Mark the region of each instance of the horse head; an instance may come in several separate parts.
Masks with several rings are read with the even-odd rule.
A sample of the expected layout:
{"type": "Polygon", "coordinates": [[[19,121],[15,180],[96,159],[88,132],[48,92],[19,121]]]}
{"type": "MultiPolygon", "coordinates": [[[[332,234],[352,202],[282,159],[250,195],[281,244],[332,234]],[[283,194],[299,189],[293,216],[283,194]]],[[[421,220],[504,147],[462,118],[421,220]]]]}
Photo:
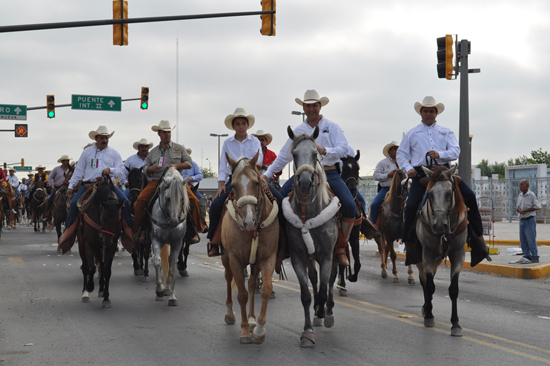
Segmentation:
{"type": "Polygon", "coordinates": [[[130,202],[132,203],[136,201],[139,195],[147,183],[147,179],[141,168],[134,168],[130,169],[126,168],[129,171],[127,180],[129,185],[128,188],[130,191],[130,202]]]}
{"type": "Polygon", "coordinates": [[[260,216],[262,213],[264,202],[259,200],[263,197],[262,185],[260,179],[260,175],[256,165],[259,157],[259,151],[250,159],[242,158],[235,160],[230,157],[226,152],[226,157],[231,167],[232,172],[232,176],[231,180],[234,193],[234,197],[233,206],[235,211],[234,218],[242,230],[251,231],[255,230],[260,220],[260,216]]]}
{"type": "Polygon", "coordinates": [[[103,180],[98,186],[95,196],[95,200],[96,208],[99,213],[99,225],[101,229],[100,236],[102,239],[104,246],[108,248],[115,242],[115,238],[118,238],[121,228],[121,219],[122,221],[121,209],[124,201],[119,202],[111,184],[107,181],[103,180]]]}
{"type": "Polygon", "coordinates": [[[157,202],[160,212],[153,212],[159,219],[173,228],[177,227],[179,224],[185,220],[185,214],[189,206],[189,200],[187,196],[187,191],[184,185],[187,183],[187,179],[184,180],[180,172],[179,172],[174,168],[169,168],[164,174],[161,181],[159,184],[159,196],[157,202]]]}
{"type": "Polygon", "coordinates": [[[343,179],[351,193],[355,199],[357,195],[357,188],[359,177],[359,173],[360,167],[358,163],[360,156],[360,152],[358,149],[355,157],[349,156],[342,158],[342,171],[341,175],[343,179]]]}

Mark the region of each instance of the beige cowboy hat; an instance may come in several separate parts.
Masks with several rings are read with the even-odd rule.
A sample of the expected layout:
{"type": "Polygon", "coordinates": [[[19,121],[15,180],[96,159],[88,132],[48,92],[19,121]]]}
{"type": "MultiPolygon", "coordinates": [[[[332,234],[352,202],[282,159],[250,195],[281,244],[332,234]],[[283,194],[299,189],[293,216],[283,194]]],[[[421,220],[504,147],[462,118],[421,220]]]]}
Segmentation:
{"type": "Polygon", "coordinates": [[[36,170],[42,169],[46,169],[46,167],[41,165],[38,165],[36,168],[36,170]]]}
{"type": "Polygon", "coordinates": [[[186,148],[187,153],[190,155],[192,154],[192,149],[190,148],[186,148]]]}
{"type": "Polygon", "coordinates": [[[168,120],[161,120],[158,125],[155,125],[151,127],[152,130],[156,132],[161,131],[171,131],[176,127],[174,124],[173,128],[168,120]]]}
{"type": "Polygon", "coordinates": [[[262,130],[258,130],[255,134],[251,134],[254,136],[258,138],[262,136],[265,137],[267,141],[266,146],[270,144],[272,141],[272,135],[269,133],[267,133],[262,130]]]}
{"type": "Polygon", "coordinates": [[[59,163],[60,163],[64,160],[70,160],[71,158],[67,155],[63,155],[56,161],[59,163]]]}
{"type": "Polygon", "coordinates": [[[438,116],[441,112],[442,114],[445,108],[444,104],[440,103],[436,104],[436,103],[435,99],[431,96],[427,96],[423,99],[422,103],[417,102],[414,104],[414,108],[417,113],[420,114],[420,111],[422,107],[435,107],[438,113],[437,112],[438,116]]]}
{"type": "Polygon", "coordinates": [[[83,145],[83,150],[84,150],[89,147],[95,145],[95,142],[91,142],[87,144],[84,146],[83,145]]]}
{"type": "Polygon", "coordinates": [[[112,133],[109,133],[108,128],[105,126],[99,126],[97,130],[89,132],[89,137],[93,140],[95,140],[95,137],[99,135],[103,136],[107,136],[109,139],[114,134],[114,130],[112,133]]]}
{"type": "Polygon", "coordinates": [[[325,106],[329,103],[329,99],[326,97],[320,97],[317,91],[312,89],[313,90],[307,90],[304,95],[304,99],[303,101],[298,98],[295,98],[296,103],[300,105],[307,104],[311,104],[319,102],[321,103],[321,106],[325,106]]]}
{"type": "Polygon", "coordinates": [[[11,167],[11,168],[8,169],[8,172],[15,171],[13,172],[17,171],[15,169],[11,167]]]}
{"type": "Polygon", "coordinates": [[[133,143],[133,148],[136,150],[138,150],[138,147],[141,145],[148,145],[150,149],[151,148],[152,148],[154,144],[153,142],[148,142],[148,140],[146,138],[142,138],[142,139],[133,143]]]}
{"type": "Polygon", "coordinates": [[[72,168],[73,167],[77,164],[77,161],[71,160],[69,164],[72,168]]]}
{"type": "Polygon", "coordinates": [[[249,128],[250,128],[254,125],[255,121],[255,117],[252,115],[247,113],[244,108],[236,108],[235,112],[233,114],[229,115],[225,118],[225,124],[228,129],[233,130],[232,123],[233,120],[238,117],[242,117],[247,119],[249,124],[249,128]]]}
{"type": "Polygon", "coordinates": [[[384,156],[389,157],[389,152],[390,148],[394,147],[399,147],[399,143],[397,141],[393,141],[390,143],[385,145],[383,149],[383,154],[384,156]]]}

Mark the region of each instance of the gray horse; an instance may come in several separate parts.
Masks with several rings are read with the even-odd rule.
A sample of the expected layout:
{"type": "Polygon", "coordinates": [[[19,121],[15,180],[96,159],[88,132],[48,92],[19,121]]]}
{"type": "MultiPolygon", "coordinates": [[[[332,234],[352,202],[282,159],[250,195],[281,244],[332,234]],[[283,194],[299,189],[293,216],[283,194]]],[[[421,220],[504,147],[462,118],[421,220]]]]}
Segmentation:
{"type": "Polygon", "coordinates": [[[420,280],[423,288],[425,301],[422,310],[424,317],[424,326],[433,327],[435,322],[432,312],[432,298],[435,291],[434,277],[438,267],[446,256],[451,262],[449,294],[452,302],[451,331],[451,336],[462,336],[462,329],[459,324],[457,308],[457,301],[459,290],[458,284],[459,276],[465,260],[465,245],[467,238],[467,210],[458,187],[458,177],[452,177],[457,167],[456,164],[451,170],[439,165],[434,171],[422,167],[429,179],[424,202],[416,227],[417,236],[422,245],[422,262],[417,264],[420,280]]]}
{"type": "Polygon", "coordinates": [[[187,181],[183,179],[181,173],[173,168],[169,168],[162,177],[158,187],[158,196],[152,207],[151,216],[151,240],[153,252],[152,262],[155,267],[156,275],[156,300],[163,300],[166,293],[165,288],[169,289],[169,297],[168,306],[177,306],[177,299],[175,295],[175,281],[177,270],[177,264],[178,254],[181,250],[183,241],[186,231],[186,218],[189,211],[189,201],[185,185],[187,181]],[[161,248],[166,242],[170,245],[169,268],[169,274],[165,285],[161,267],[161,248]]]}
{"type": "Polygon", "coordinates": [[[308,276],[312,285],[314,297],[314,316],[313,325],[320,326],[323,321],[324,327],[332,327],[334,323],[333,306],[333,287],[337,272],[337,262],[333,261],[333,251],[337,240],[338,230],[335,215],[338,209],[338,197],[330,199],[325,174],[320,162],[320,157],[316,149],[315,139],[319,136],[319,130],[317,126],[312,136],[302,134],[295,136],[289,125],[287,130],[289,136],[293,141],[291,148],[295,167],[294,184],[294,192],[291,198],[287,197],[283,201],[283,212],[287,222],[287,235],[290,248],[292,266],[300,284],[301,297],[305,318],[304,331],[301,336],[301,347],[314,347],[315,341],[310,314],[311,294],[308,285],[308,276]],[[318,274],[316,266],[320,269],[318,274]]]}

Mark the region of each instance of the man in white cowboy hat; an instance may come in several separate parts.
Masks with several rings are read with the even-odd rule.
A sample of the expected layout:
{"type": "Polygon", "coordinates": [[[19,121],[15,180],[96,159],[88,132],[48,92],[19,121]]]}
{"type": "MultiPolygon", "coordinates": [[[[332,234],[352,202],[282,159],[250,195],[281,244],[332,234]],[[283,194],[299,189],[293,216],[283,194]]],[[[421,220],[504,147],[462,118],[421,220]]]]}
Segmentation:
{"type": "Polygon", "coordinates": [[[41,165],[39,165],[35,168],[37,169],[37,173],[35,173],[31,184],[28,191],[27,192],[27,197],[31,197],[36,189],[36,184],[38,181],[42,181],[43,186],[45,187],[48,192],[50,192],[50,190],[48,190],[47,181],[48,176],[44,171],[46,167],[41,165]]]}
{"type": "Polygon", "coordinates": [[[373,176],[375,180],[379,182],[381,189],[373,200],[370,207],[370,221],[375,225],[378,218],[379,209],[384,200],[386,194],[389,190],[393,177],[397,171],[396,154],[399,145],[395,140],[390,143],[385,145],[383,149],[383,155],[386,157],[380,161],[376,166],[373,176]]]}
{"type": "MultiPolygon", "coordinates": [[[[143,168],[144,173],[152,179],[142,191],[134,204],[134,222],[133,231],[135,235],[139,232],[147,204],[154,193],[164,170],[173,167],[180,171],[191,168],[192,164],[192,160],[184,146],[171,141],[171,132],[173,128],[168,120],[161,120],[159,124],[152,126],[152,130],[158,133],[160,140],[160,144],[150,150],[143,168]]],[[[189,199],[192,220],[196,230],[201,233],[204,228],[200,218],[200,211],[198,199],[191,191],[188,185],[186,185],[189,199]]]]}
{"type": "MultiPolygon", "coordinates": [[[[295,102],[302,106],[307,118],[304,122],[294,129],[294,134],[306,133],[312,136],[315,127],[319,127],[319,135],[316,140],[317,150],[322,157],[322,164],[325,170],[326,176],[331,188],[340,201],[342,214],[341,226],[342,234],[337,243],[334,254],[339,263],[343,265],[350,265],[345,251],[354,222],[356,204],[348,188],[342,179],[337,168],[341,159],[347,156],[349,146],[341,128],[334,122],[329,120],[320,113],[322,107],[328,104],[329,100],[327,97],[320,97],[316,90],[307,90],[304,95],[304,101],[296,97],[295,102]]],[[[290,149],[292,140],[288,139],[273,163],[264,174],[266,178],[282,170],[293,159],[290,149]]],[[[291,190],[294,177],[290,178],[280,190],[281,195],[285,198],[291,190]]]]}
{"type": "MultiPolygon", "coordinates": [[[[69,181],[67,196],[72,197],[66,221],[66,229],[59,239],[59,246],[64,253],[70,249],[74,243],[76,225],[76,221],[78,213],[77,202],[82,195],[86,192],[86,185],[94,183],[103,175],[107,175],[113,178],[119,178],[123,175],[124,168],[121,156],[117,151],[109,146],[109,140],[115,132],[109,133],[107,126],[99,126],[97,130],[88,132],[90,139],[95,140],[95,144],[84,149],[78,161],[72,176],[69,181]],[[73,195],[73,190],[80,181],[82,181],[81,187],[77,193],[73,195]]],[[[114,186],[114,191],[119,201],[124,203],[122,207],[123,223],[123,231],[121,239],[124,247],[131,252],[134,246],[133,239],[131,234],[132,220],[129,203],[123,193],[118,187],[114,186]]]]}
{"type": "Polygon", "coordinates": [[[6,179],[11,185],[14,191],[19,198],[21,195],[19,188],[20,182],[18,177],[16,176],[15,175],[15,169],[13,168],[9,168],[9,175],[6,179]]]}
{"type": "MultiPolygon", "coordinates": [[[[129,171],[134,168],[141,169],[145,163],[150,149],[154,146],[154,142],[149,142],[146,138],[142,138],[142,139],[133,143],[133,147],[138,153],[134,154],[127,158],[124,164],[125,168],[123,176],[124,177],[121,181],[125,186],[127,188],[129,187],[129,183],[127,179],[129,171]]],[[[124,193],[127,198],[130,199],[130,190],[126,189],[124,193]]]]}
{"type": "MultiPolygon", "coordinates": [[[[257,137],[261,144],[262,151],[263,155],[262,169],[267,169],[268,166],[272,164],[275,159],[277,158],[277,154],[271,150],[266,147],[272,142],[272,135],[263,131],[264,130],[259,130],[251,136],[257,137]]],[[[283,171],[279,171],[272,177],[274,178],[281,175],[283,171]]]]}
{"type": "MultiPolygon", "coordinates": [[[[406,245],[406,265],[422,262],[422,249],[416,238],[414,225],[416,213],[427,188],[419,183],[421,177],[425,175],[421,167],[428,164],[426,160],[431,159],[441,165],[448,165],[460,156],[460,148],[455,135],[450,129],[439,125],[436,121],[436,117],[444,112],[444,105],[436,102],[432,96],[426,96],[421,103],[417,101],[414,106],[415,111],[421,116],[421,122],[406,133],[397,151],[397,162],[400,168],[405,171],[412,181],[405,209],[403,240],[406,245]]],[[[482,237],[482,223],[474,193],[462,179],[458,185],[466,205],[469,209],[468,216],[471,253],[471,266],[473,267],[484,259],[491,260],[488,254],[488,249],[482,237]]]]}
{"type": "Polygon", "coordinates": [[[51,216],[51,206],[53,202],[55,195],[57,191],[65,181],[65,178],[70,171],[69,162],[71,158],[67,155],[63,155],[56,161],[62,164],[54,168],[48,176],[48,182],[50,187],[53,187],[52,191],[48,198],[46,209],[46,213],[44,216],[44,221],[49,223],[51,216]]]}

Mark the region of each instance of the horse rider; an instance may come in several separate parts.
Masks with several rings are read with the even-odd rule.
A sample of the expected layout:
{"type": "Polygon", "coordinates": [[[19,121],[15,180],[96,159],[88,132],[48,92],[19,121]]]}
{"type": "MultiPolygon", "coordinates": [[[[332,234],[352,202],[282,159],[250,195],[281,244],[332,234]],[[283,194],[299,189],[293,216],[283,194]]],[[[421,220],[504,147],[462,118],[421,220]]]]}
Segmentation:
{"type": "MultiPolygon", "coordinates": [[[[66,229],[59,239],[59,247],[67,247],[73,246],[78,213],[77,203],[82,195],[86,192],[88,186],[97,182],[97,178],[107,175],[113,178],[122,176],[124,168],[120,154],[114,149],[109,146],[109,139],[113,136],[114,132],[109,133],[107,126],[99,126],[97,130],[88,132],[90,139],[95,140],[95,144],[85,148],[80,157],[68,185],[67,196],[72,197],[66,221],[66,229]],[[82,179],[82,186],[73,197],[73,189],[82,179]]],[[[113,184],[115,193],[119,202],[125,202],[122,206],[123,228],[122,243],[127,250],[131,251],[133,244],[133,239],[129,229],[132,227],[132,220],[129,203],[121,190],[113,184]]]]}
{"type": "Polygon", "coordinates": [[[122,182],[126,188],[123,194],[130,200],[130,194],[129,183],[127,179],[129,171],[134,168],[142,169],[142,168],[146,161],[150,149],[154,146],[154,142],[148,142],[147,138],[142,138],[142,139],[133,143],[133,147],[138,153],[134,154],[127,158],[124,164],[125,168],[122,182]]]}
{"type": "MultiPolygon", "coordinates": [[[[144,173],[151,178],[148,184],[142,191],[134,204],[134,221],[133,232],[135,236],[139,231],[147,204],[153,195],[156,189],[164,170],[173,167],[179,171],[191,168],[192,164],[192,160],[184,146],[171,141],[171,132],[173,128],[168,120],[161,120],[159,124],[152,126],[152,130],[158,133],[160,140],[159,145],[150,150],[143,168],[144,173]]],[[[190,203],[190,212],[193,222],[197,231],[202,232],[203,228],[200,218],[200,211],[198,199],[191,191],[188,185],[186,185],[188,196],[190,203]]]]}
{"type": "Polygon", "coordinates": [[[6,181],[6,176],[4,171],[1,167],[0,169],[0,184],[6,181]]]}
{"type": "Polygon", "coordinates": [[[392,183],[393,176],[395,175],[398,168],[396,157],[397,150],[399,146],[398,142],[393,141],[383,147],[383,153],[385,158],[378,162],[373,175],[375,180],[379,182],[381,188],[373,200],[370,207],[370,219],[372,223],[377,224],[377,220],[379,215],[379,210],[392,183]]]}
{"type": "MultiPolygon", "coordinates": [[[[307,90],[304,95],[304,100],[295,97],[296,103],[302,106],[307,119],[293,130],[295,135],[303,133],[313,134],[315,127],[319,127],[319,135],[316,140],[317,150],[321,157],[321,163],[325,171],[327,180],[333,192],[340,199],[342,218],[340,223],[343,237],[339,237],[334,254],[340,265],[350,266],[346,254],[347,244],[354,222],[356,204],[347,186],[341,177],[338,169],[341,158],[348,156],[348,143],[339,125],[320,114],[321,108],[329,103],[328,97],[320,97],[316,90],[307,90]]],[[[290,149],[292,140],[288,139],[273,163],[264,174],[266,179],[284,168],[293,158],[290,149]]],[[[294,176],[285,183],[280,192],[283,197],[287,196],[292,188],[294,176]]]]}
{"type": "MultiPolygon", "coordinates": [[[[415,238],[413,225],[417,211],[425,193],[426,189],[420,182],[420,178],[425,176],[421,166],[426,164],[427,158],[432,159],[440,165],[450,166],[449,163],[459,158],[460,148],[455,135],[450,129],[437,124],[436,117],[444,111],[444,103],[437,103],[432,96],[426,96],[421,103],[417,101],[414,106],[415,111],[422,117],[420,124],[409,130],[403,138],[396,155],[398,164],[407,174],[412,181],[405,209],[403,240],[406,246],[406,265],[422,262],[422,248],[415,238]]],[[[468,214],[471,254],[471,267],[485,259],[491,260],[488,254],[488,249],[482,236],[482,220],[478,209],[476,197],[474,193],[462,179],[458,185],[463,198],[464,202],[469,209],[468,214]]]]}
{"type": "Polygon", "coordinates": [[[67,155],[63,155],[56,161],[62,164],[54,168],[48,176],[48,182],[51,188],[53,187],[52,191],[48,198],[46,208],[46,213],[44,217],[44,222],[49,222],[51,218],[51,206],[54,200],[55,195],[58,190],[65,181],[66,175],[70,172],[70,168],[69,163],[71,158],[67,155]]]}
{"type": "MultiPolygon", "coordinates": [[[[263,156],[260,141],[255,137],[247,133],[247,130],[253,126],[255,122],[255,118],[252,114],[248,114],[244,108],[236,108],[233,114],[228,115],[225,119],[225,126],[229,129],[235,131],[235,134],[224,141],[223,147],[221,153],[218,178],[219,188],[211,205],[210,210],[210,223],[207,238],[209,239],[208,248],[208,257],[220,255],[219,242],[213,242],[214,236],[221,217],[223,205],[232,189],[231,176],[231,168],[227,161],[226,154],[233,159],[237,160],[241,157],[251,159],[258,153],[258,161],[263,161],[263,156]]],[[[276,190],[269,187],[274,195],[279,195],[278,201],[283,199],[276,190]]]]}
{"type": "Polygon", "coordinates": [[[19,179],[16,175],[15,177],[15,169],[11,168],[9,170],[9,175],[6,180],[10,183],[13,189],[17,196],[17,197],[21,197],[21,194],[19,190],[19,186],[20,184],[19,179]]]}
{"type": "MultiPolygon", "coordinates": [[[[266,147],[272,142],[273,138],[271,134],[267,133],[262,130],[258,130],[253,136],[257,137],[261,144],[262,152],[263,154],[262,169],[267,170],[267,167],[272,164],[275,159],[277,158],[277,154],[271,150],[266,147]]],[[[281,170],[271,177],[275,180],[278,180],[278,177],[282,174],[281,170]]]]}
{"type": "MultiPolygon", "coordinates": [[[[195,161],[192,161],[192,167],[189,169],[183,169],[182,174],[184,179],[189,178],[187,185],[192,185],[192,183],[197,183],[201,181],[204,177],[203,173],[198,165],[195,161]]],[[[195,195],[199,201],[201,214],[201,221],[204,220],[203,224],[204,228],[203,233],[207,232],[208,228],[206,224],[205,218],[206,214],[206,201],[203,195],[198,190],[195,191],[195,195]]],[[[196,243],[200,241],[198,234],[195,234],[191,240],[192,244],[196,243]]],[[[186,148],[187,153],[191,156],[192,152],[192,148],[186,148]]]]}

